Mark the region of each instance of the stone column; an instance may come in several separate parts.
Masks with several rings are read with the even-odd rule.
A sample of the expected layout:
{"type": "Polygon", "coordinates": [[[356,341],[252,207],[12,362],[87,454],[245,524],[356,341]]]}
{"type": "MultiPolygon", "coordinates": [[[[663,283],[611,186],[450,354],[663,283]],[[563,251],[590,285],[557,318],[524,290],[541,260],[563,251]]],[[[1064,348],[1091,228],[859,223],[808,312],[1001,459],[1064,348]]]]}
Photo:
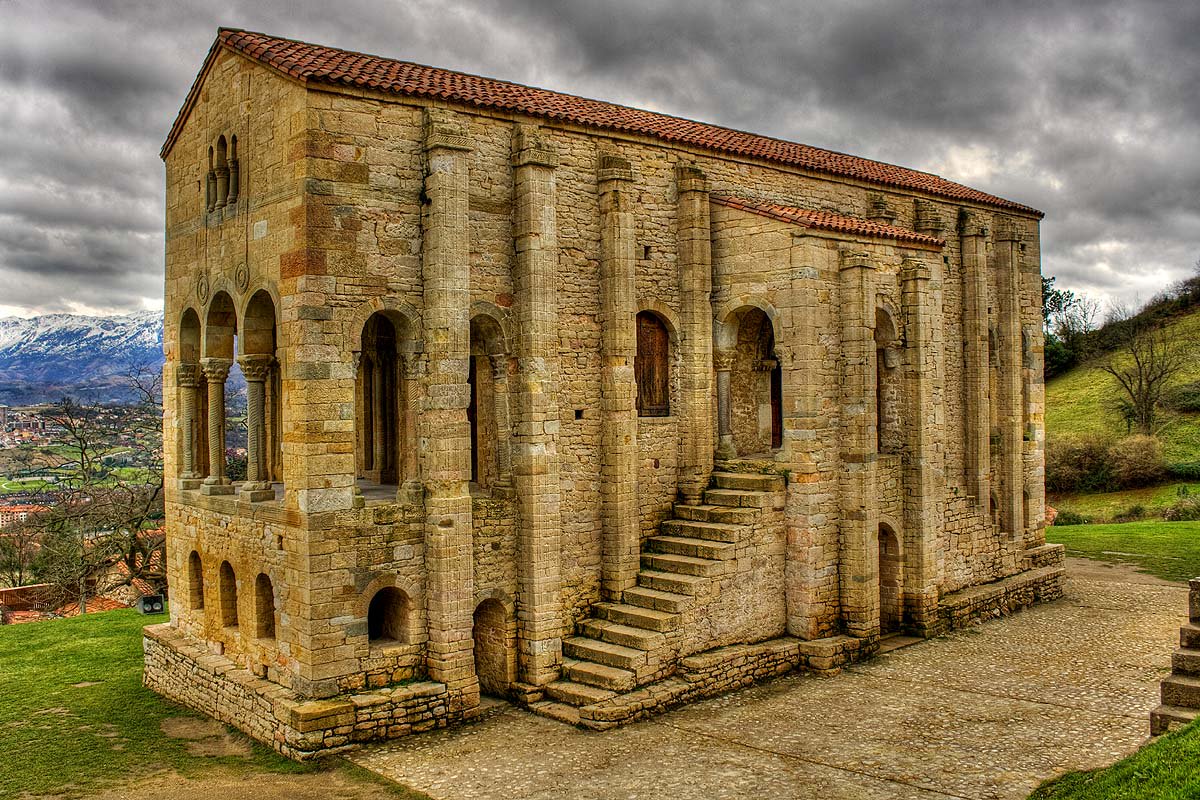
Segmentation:
{"type": "Polygon", "coordinates": [[[944,404],[942,315],[942,265],[937,253],[932,253],[924,259],[905,258],[901,266],[902,299],[905,322],[904,412],[907,456],[905,460],[904,483],[903,551],[904,559],[902,600],[904,625],[924,634],[932,633],[937,618],[938,600],[936,553],[942,531],[945,501],[944,446],[944,404]]]}
{"type": "Polygon", "coordinates": [[[514,350],[517,360],[513,408],[512,477],[517,499],[519,529],[518,552],[518,661],[520,680],[538,687],[555,679],[559,674],[561,659],[560,485],[557,446],[560,421],[557,388],[560,341],[558,327],[558,260],[555,171],[559,157],[535,126],[517,125],[513,137],[515,267],[513,273],[517,337],[514,350]]]}
{"type": "Polygon", "coordinates": [[[875,486],[874,416],[870,413],[875,401],[874,368],[875,349],[874,336],[875,312],[874,266],[868,253],[843,252],[840,270],[841,343],[844,367],[841,397],[841,498],[842,518],[839,560],[841,607],[847,635],[866,638],[878,629],[878,573],[875,542],[878,534],[878,514],[875,486]]]}
{"type": "Polygon", "coordinates": [[[182,467],[178,488],[185,490],[193,490],[199,487],[201,477],[196,470],[197,426],[196,414],[197,410],[197,391],[199,383],[199,365],[192,363],[180,363],[177,370],[176,380],[181,392],[183,446],[181,451],[182,467]]]}
{"type": "Polygon", "coordinates": [[[986,246],[987,229],[975,213],[969,211],[960,217],[960,227],[963,279],[962,323],[964,363],[963,382],[965,450],[964,454],[966,491],[974,497],[985,518],[990,517],[990,445],[991,425],[988,339],[989,321],[986,246]]]}
{"type": "Polygon", "coordinates": [[[717,393],[717,447],[715,455],[717,459],[734,459],[737,454],[733,441],[731,407],[731,374],[735,358],[734,351],[716,351],[713,356],[717,393]]]}
{"type": "Polygon", "coordinates": [[[222,209],[226,204],[228,199],[229,183],[229,170],[227,166],[222,165],[215,168],[216,186],[216,196],[215,209],[222,209]]]}
{"type": "Polygon", "coordinates": [[[493,378],[493,399],[495,422],[497,457],[497,475],[492,489],[506,492],[512,489],[512,464],[511,431],[508,390],[508,357],[505,353],[490,356],[493,378]]]}
{"type": "Polygon", "coordinates": [[[420,399],[418,390],[420,386],[420,359],[414,355],[406,354],[401,357],[402,361],[401,368],[403,379],[401,386],[403,402],[401,422],[403,433],[400,457],[402,471],[399,477],[401,483],[398,489],[398,501],[405,504],[413,505],[421,503],[423,499],[423,487],[419,477],[419,466],[417,440],[417,420],[419,416],[420,399]]]}
{"type": "Polygon", "coordinates": [[[224,394],[225,382],[232,364],[231,359],[215,358],[202,358],[200,364],[206,379],[208,395],[208,427],[209,475],[205,478],[201,487],[201,493],[208,495],[218,495],[231,494],[235,491],[225,474],[225,398],[224,394]]]}
{"type": "Polygon", "coordinates": [[[1021,235],[1019,228],[1009,220],[996,227],[996,272],[998,280],[998,356],[1000,360],[997,401],[999,414],[1001,450],[999,466],[1001,530],[1024,545],[1024,508],[1023,504],[1024,476],[1022,385],[1023,379],[1020,280],[1021,255],[1020,250],[1021,235]]]}
{"type": "Polygon", "coordinates": [[[636,348],[636,290],[635,275],[636,253],[632,167],[628,161],[614,155],[600,155],[598,176],[600,221],[601,367],[602,463],[601,467],[602,567],[601,595],[605,600],[620,601],[624,590],[635,586],[640,565],[640,515],[638,504],[637,386],[634,371],[636,348]]]}
{"type": "Polygon", "coordinates": [[[427,201],[423,215],[423,329],[427,369],[424,404],[421,416],[422,472],[425,489],[425,547],[428,638],[426,663],[431,680],[446,683],[451,690],[452,714],[478,705],[478,685],[473,666],[472,616],[474,599],[471,502],[469,494],[470,462],[469,426],[467,417],[470,280],[469,251],[468,176],[470,143],[463,124],[450,111],[426,109],[425,147],[427,166],[424,188],[427,201]]]}
{"type": "Polygon", "coordinates": [[[386,460],[385,440],[386,426],[385,417],[387,413],[386,398],[386,373],[382,358],[377,351],[370,361],[372,394],[369,400],[372,410],[372,439],[371,443],[372,461],[371,479],[378,483],[382,481],[382,477],[387,467],[386,460]]]}
{"type": "Polygon", "coordinates": [[[681,460],[679,467],[679,491],[686,503],[699,504],[713,468],[712,349],[713,324],[711,299],[712,283],[710,213],[706,175],[696,167],[680,165],[676,171],[678,197],[677,232],[680,290],[680,379],[681,460]]]}
{"type": "Polygon", "coordinates": [[[239,357],[238,361],[247,382],[247,478],[241,489],[241,499],[254,502],[274,499],[274,492],[267,475],[265,383],[271,376],[273,356],[266,354],[252,354],[239,357]]]}

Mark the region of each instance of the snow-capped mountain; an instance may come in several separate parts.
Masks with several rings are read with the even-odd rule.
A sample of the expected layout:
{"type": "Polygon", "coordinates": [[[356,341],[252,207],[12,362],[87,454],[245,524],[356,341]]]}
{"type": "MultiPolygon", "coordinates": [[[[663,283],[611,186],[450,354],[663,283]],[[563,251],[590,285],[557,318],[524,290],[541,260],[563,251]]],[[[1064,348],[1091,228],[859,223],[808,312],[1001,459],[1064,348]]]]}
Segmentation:
{"type": "Polygon", "coordinates": [[[100,317],[65,314],[55,314],[29,318],[0,318],[0,402],[8,405],[55,401],[65,395],[93,401],[126,400],[133,396],[126,377],[132,368],[142,366],[157,370],[163,362],[162,346],[163,320],[161,312],[145,311],[127,315],[100,317]]]}

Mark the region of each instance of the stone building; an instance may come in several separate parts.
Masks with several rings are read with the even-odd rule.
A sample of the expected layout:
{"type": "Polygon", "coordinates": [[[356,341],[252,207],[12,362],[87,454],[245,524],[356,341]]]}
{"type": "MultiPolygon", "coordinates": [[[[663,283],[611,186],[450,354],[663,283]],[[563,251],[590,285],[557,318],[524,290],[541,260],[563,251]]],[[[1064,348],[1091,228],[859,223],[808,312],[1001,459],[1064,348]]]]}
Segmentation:
{"type": "Polygon", "coordinates": [[[167,181],[164,418],[171,623],[146,629],[146,682],[160,692],[228,721],[295,757],[471,718],[483,693],[506,696],[546,714],[599,729],[790,669],[829,671],[872,652],[893,631],[926,636],[1061,594],[1061,551],[1044,541],[1040,212],[926,173],[608,103],[238,30],[221,29],[163,147],[167,181]],[[247,481],[225,477],[226,379],[235,362],[247,378],[247,481]]]}

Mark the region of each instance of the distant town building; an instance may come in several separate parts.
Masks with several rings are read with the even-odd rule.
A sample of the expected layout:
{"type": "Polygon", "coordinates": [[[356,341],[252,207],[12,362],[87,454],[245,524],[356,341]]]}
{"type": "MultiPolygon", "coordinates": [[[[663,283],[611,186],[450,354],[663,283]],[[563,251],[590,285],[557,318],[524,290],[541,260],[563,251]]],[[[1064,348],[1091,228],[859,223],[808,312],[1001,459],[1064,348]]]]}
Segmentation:
{"type": "Polygon", "coordinates": [[[48,510],[45,506],[34,504],[6,504],[0,506],[0,529],[8,527],[17,523],[25,521],[30,515],[48,510]]]}

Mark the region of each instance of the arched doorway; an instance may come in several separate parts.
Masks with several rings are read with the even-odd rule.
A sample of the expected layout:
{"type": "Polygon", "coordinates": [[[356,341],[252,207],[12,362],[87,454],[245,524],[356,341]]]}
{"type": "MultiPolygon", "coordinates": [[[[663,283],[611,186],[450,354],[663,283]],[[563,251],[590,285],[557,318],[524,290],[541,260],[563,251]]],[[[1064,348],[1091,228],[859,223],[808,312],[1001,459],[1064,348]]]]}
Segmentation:
{"type": "Polygon", "coordinates": [[[475,668],[481,691],[485,693],[500,696],[507,694],[515,677],[515,625],[505,607],[499,600],[490,598],[479,603],[473,615],[473,632],[475,668]]]}
{"type": "Polygon", "coordinates": [[[879,581],[879,616],[880,634],[900,631],[902,619],[901,590],[901,557],[899,540],[892,528],[887,523],[879,525],[878,545],[879,581]]]}
{"type": "Polygon", "coordinates": [[[389,315],[383,312],[376,312],[370,316],[363,327],[356,385],[357,437],[356,457],[359,477],[372,484],[398,485],[400,479],[402,438],[404,434],[402,411],[405,400],[398,343],[403,332],[389,315]]]}
{"type": "Polygon", "coordinates": [[[470,321],[470,356],[468,378],[470,396],[467,412],[470,429],[471,453],[471,483],[473,489],[487,493],[499,486],[511,485],[510,430],[508,383],[509,358],[502,329],[496,319],[485,313],[475,314],[470,321]]]}
{"type": "Polygon", "coordinates": [[[898,330],[892,315],[883,308],[876,308],[874,336],[876,349],[875,370],[876,392],[875,396],[876,430],[876,451],[883,454],[901,453],[903,446],[903,433],[901,418],[900,357],[898,330]]]}
{"type": "Polygon", "coordinates": [[[734,446],[738,456],[745,457],[768,454],[782,446],[783,431],[782,416],[782,371],[775,352],[774,328],[770,318],[759,308],[750,308],[741,313],[737,321],[737,334],[733,354],[730,387],[731,425],[734,446]]]}

